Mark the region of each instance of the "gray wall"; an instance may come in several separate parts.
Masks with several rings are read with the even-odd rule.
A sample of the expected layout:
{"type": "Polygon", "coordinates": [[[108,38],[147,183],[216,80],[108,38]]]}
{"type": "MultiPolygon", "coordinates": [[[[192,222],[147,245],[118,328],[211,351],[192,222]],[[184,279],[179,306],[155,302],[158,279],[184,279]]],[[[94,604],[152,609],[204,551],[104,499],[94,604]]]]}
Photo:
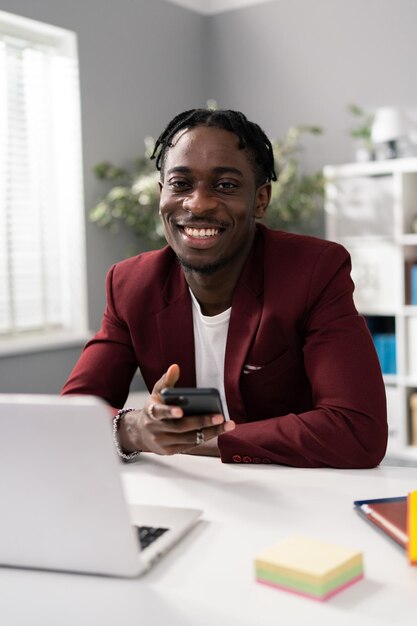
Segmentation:
{"type": "MultiPolygon", "coordinates": [[[[100,195],[101,189],[91,171],[97,162],[107,159],[122,163],[143,152],[145,135],[157,136],[168,121],[180,110],[204,104],[205,57],[204,52],[204,18],[196,13],[160,0],[70,0],[0,0],[0,9],[69,29],[77,32],[80,61],[85,195],[86,213],[100,195]]],[[[81,348],[73,348],[10,357],[0,358],[0,392],[58,392],[73,366],[81,348]]],[[[91,329],[98,329],[104,305],[104,283],[106,271],[112,263],[124,257],[138,243],[127,231],[117,237],[102,231],[94,225],[87,223],[87,237],[88,295],[91,329]]]]}
{"type": "MultiPolygon", "coordinates": [[[[103,0],[0,0],[0,9],[5,10],[74,30],[78,33],[80,57],[86,210],[92,206],[101,191],[91,172],[92,165],[106,158],[122,162],[142,151],[144,136],[157,134],[168,120],[181,109],[203,105],[208,98],[215,98],[220,106],[240,109],[260,123],[271,137],[281,136],[290,125],[301,123],[318,123],[327,129],[324,138],[306,140],[305,165],[309,168],[321,168],[324,164],[350,161],[353,157],[353,146],[348,134],[351,119],[345,108],[350,101],[370,108],[390,104],[413,107],[417,104],[417,82],[414,77],[417,58],[417,0],[277,0],[208,17],[160,0],[120,0],[116,3],[103,0]]],[[[24,391],[57,392],[76,359],[78,349],[72,349],[0,359],[0,391],[24,391]]],[[[109,264],[123,257],[135,241],[127,232],[115,238],[87,223],[89,307],[91,329],[98,328],[104,303],[104,277],[109,264]]]]}
{"type": "Polygon", "coordinates": [[[415,79],[417,56],[417,0],[275,0],[208,18],[208,34],[210,49],[207,93],[224,107],[239,108],[262,125],[270,137],[281,136],[289,126],[301,123],[316,123],[327,129],[324,137],[307,141],[306,163],[308,167],[321,168],[324,164],[347,162],[353,159],[353,146],[348,132],[353,120],[347,112],[347,105],[352,102],[371,108],[386,105],[417,107],[417,83],[415,79]]]}

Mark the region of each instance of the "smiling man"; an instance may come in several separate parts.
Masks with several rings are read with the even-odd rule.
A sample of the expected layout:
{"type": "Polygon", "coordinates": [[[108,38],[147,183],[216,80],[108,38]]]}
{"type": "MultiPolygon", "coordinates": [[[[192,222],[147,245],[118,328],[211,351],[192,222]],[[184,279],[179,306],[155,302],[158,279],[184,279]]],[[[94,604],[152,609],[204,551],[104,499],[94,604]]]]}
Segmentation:
{"type": "Polygon", "coordinates": [[[158,138],[153,156],[160,171],[160,211],[168,246],[159,251],[145,253],[112,266],[107,277],[107,304],[100,331],[86,346],[62,392],[98,395],[115,408],[114,427],[117,449],[123,458],[134,458],[141,450],[159,454],[188,453],[220,456],[224,462],[278,463],[304,467],[330,466],[344,468],[374,467],[383,459],[388,438],[384,387],[376,353],[365,323],[353,305],[349,255],[342,246],[315,238],[270,230],[258,223],[267,209],[275,176],[272,146],[262,129],[239,112],[195,109],[177,115],[158,138]],[[225,415],[185,416],[180,408],[163,404],[160,394],[163,387],[217,387],[222,397],[225,415]],[[151,394],[142,409],[123,409],[133,376],[138,366],[151,394]]]}

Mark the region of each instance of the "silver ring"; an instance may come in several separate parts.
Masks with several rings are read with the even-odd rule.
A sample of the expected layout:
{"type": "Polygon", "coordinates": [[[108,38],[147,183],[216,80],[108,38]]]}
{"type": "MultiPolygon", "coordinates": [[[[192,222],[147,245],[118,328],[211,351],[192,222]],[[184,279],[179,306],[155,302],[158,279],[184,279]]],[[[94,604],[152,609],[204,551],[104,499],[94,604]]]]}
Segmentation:
{"type": "Polygon", "coordinates": [[[155,405],[155,403],[151,403],[148,407],[146,411],[148,415],[151,419],[155,419],[154,409],[155,405]]]}
{"type": "Polygon", "coordinates": [[[204,441],[204,436],[203,431],[204,430],[200,429],[196,431],[196,445],[199,445],[203,443],[204,441]]]}

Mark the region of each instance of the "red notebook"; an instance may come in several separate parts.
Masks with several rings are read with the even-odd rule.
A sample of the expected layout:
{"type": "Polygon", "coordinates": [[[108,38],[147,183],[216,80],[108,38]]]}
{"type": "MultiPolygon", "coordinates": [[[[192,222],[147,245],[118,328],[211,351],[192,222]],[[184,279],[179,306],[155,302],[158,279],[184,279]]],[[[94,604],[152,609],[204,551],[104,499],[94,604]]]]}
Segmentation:
{"type": "Polygon", "coordinates": [[[356,501],[355,500],[354,505],[359,514],[372,524],[377,527],[404,549],[407,549],[408,544],[407,523],[407,496],[397,497],[356,501]]]}

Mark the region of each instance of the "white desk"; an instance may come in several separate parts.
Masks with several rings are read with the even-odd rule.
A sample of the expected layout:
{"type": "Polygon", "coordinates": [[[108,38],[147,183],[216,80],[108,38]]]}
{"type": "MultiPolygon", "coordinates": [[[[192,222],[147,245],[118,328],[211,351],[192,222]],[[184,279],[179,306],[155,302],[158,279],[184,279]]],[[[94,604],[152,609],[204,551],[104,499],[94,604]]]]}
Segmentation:
{"type": "Polygon", "coordinates": [[[114,626],[144,624],[155,626],[284,626],[316,624],[338,626],[413,625],[417,624],[417,568],[410,567],[403,553],[360,518],[352,509],[353,499],[402,495],[417,487],[417,468],[382,467],[374,470],[358,471],[297,469],[268,465],[223,465],[218,459],[182,456],[168,457],[143,455],[139,463],[122,467],[128,499],[133,503],[180,505],[205,509],[203,519],[179,545],[142,578],[134,580],[107,579],[96,577],[0,569],[0,626],[114,626]],[[253,560],[258,551],[295,532],[364,550],[365,579],[323,604],[260,585],[254,581],[253,560]]]}

